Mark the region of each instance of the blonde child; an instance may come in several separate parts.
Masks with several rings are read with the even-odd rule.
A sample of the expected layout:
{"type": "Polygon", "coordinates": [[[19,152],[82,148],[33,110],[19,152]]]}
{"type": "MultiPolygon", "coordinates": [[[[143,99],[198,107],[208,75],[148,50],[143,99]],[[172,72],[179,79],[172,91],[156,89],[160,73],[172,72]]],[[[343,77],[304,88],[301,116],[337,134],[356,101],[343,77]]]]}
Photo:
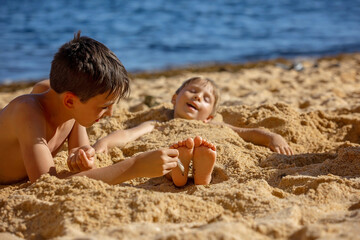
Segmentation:
{"type": "MultiPolygon", "coordinates": [[[[234,130],[241,137],[246,141],[259,145],[265,146],[278,153],[289,155],[293,154],[292,150],[286,142],[280,135],[258,128],[241,128],[223,123],[212,123],[211,120],[213,119],[219,104],[219,92],[217,86],[211,79],[200,77],[195,77],[187,80],[179,87],[173,96],[171,101],[174,107],[174,118],[180,118],[192,120],[198,120],[212,124],[222,124],[227,126],[234,130]]],[[[172,145],[171,148],[179,150],[179,157],[184,167],[184,173],[179,167],[173,169],[170,174],[173,181],[176,186],[181,186],[185,185],[187,181],[190,161],[193,160],[194,180],[195,184],[209,184],[211,180],[211,176],[216,158],[216,149],[214,145],[197,135],[194,139],[190,138],[172,145]]],[[[153,122],[146,122],[134,128],[126,130],[118,130],[97,141],[94,146],[97,152],[105,151],[109,148],[115,146],[122,146],[130,140],[133,140],[140,136],[153,130],[154,126],[153,122]]]]}

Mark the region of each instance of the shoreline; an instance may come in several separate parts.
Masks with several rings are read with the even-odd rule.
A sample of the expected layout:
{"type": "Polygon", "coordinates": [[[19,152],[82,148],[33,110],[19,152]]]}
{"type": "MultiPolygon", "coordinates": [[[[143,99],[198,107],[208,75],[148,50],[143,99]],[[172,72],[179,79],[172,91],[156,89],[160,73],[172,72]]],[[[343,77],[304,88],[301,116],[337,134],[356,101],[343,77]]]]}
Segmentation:
{"type": "MultiPolygon", "coordinates": [[[[199,73],[206,72],[221,72],[225,71],[230,72],[235,72],[246,69],[258,68],[268,66],[274,66],[280,64],[291,69],[291,66],[295,63],[305,61],[312,61],[319,62],[323,61],[336,60],[340,61],[347,58],[360,53],[360,52],[354,52],[352,53],[342,53],[334,55],[323,56],[319,57],[298,57],[289,59],[285,58],[279,58],[264,60],[252,61],[241,63],[224,63],[206,64],[208,63],[200,64],[195,64],[176,67],[172,67],[161,70],[149,70],[133,72],[128,72],[130,77],[133,79],[137,78],[146,79],[152,79],[160,77],[171,77],[180,75],[185,72],[199,73]]],[[[21,80],[8,83],[0,83],[0,92],[13,92],[17,90],[27,88],[32,86],[36,83],[43,80],[48,78],[42,78],[35,80],[35,79],[24,81],[21,80]]]]}

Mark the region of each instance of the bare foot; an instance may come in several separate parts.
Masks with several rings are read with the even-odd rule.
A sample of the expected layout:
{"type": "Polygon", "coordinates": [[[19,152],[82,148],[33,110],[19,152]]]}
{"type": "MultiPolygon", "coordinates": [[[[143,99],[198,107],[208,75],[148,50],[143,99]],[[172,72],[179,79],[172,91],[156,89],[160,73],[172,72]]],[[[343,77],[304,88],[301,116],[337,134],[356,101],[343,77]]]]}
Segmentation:
{"type": "Polygon", "coordinates": [[[197,185],[206,185],[210,183],[211,181],[211,175],[215,164],[216,156],[216,147],[212,144],[206,140],[201,138],[202,137],[197,136],[194,140],[193,166],[194,183],[197,185]]]}
{"type": "Polygon", "coordinates": [[[173,181],[176,186],[184,186],[187,182],[188,175],[189,169],[189,165],[193,155],[194,141],[191,137],[187,139],[171,146],[170,148],[177,149],[179,152],[179,159],[181,162],[184,168],[184,172],[182,172],[180,167],[178,166],[171,171],[171,176],[173,181]]]}

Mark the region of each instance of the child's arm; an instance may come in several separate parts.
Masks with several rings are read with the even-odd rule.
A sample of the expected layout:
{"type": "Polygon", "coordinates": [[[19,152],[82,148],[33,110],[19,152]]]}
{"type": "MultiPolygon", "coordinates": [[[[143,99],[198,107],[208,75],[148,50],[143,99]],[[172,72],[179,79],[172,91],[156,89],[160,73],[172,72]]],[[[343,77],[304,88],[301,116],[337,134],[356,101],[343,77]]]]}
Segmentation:
{"type": "Polygon", "coordinates": [[[93,146],[95,148],[96,152],[107,152],[108,148],[111,148],[116,146],[121,147],[122,147],[129,142],[135,140],[141,136],[152,131],[154,129],[155,121],[147,121],[135,127],[128,129],[124,130],[120,130],[110,133],[109,135],[98,140],[93,146]]]}
{"type": "Polygon", "coordinates": [[[238,135],[246,141],[259,145],[265,146],[269,148],[273,151],[281,154],[290,155],[294,155],[293,151],[287,143],[285,139],[281,136],[278,134],[267,131],[262,129],[256,128],[241,128],[233,126],[229,124],[223,124],[234,130],[234,131],[238,133],[238,135]]]}
{"type": "MultiPolygon", "coordinates": [[[[82,171],[90,169],[94,167],[94,159],[95,153],[94,149],[90,146],[89,141],[85,127],[81,126],[76,122],[69,137],[69,145],[68,150],[69,156],[67,160],[68,168],[69,166],[70,171],[75,172],[82,171]]],[[[50,89],[50,84],[49,80],[44,80],[35,84],[32,89],[31,93],[41,93],[46,91],[50,89]]]]}
{"type": "MultiPolygon", "coordinates": [[[[36,181],[43,174],[48,173],[61,178],[73,176],[86,176],[106,182],[110,184],[115,184],[123,182],[136,177],[156,177],[164,175],[170,172],[173,168],[177,166],[178,156],[179,152],[175,149],[169,149],[157,150],[143,153],[115,164],[102,168],[98,168],[92,169],[78,173],[63,174],[59,175],[56,172],[54,161],[46,139],[46,121],[41,111],[33,107],[29,107],[28,104],[18,104],[21,106],[15,112],[19,113],[14,116],[14,130],[17,136],[22,158],[24,163],[27,174],[31,182],[36,181]]],[[[79,143],[87,140],[79,138],[79,143]]],[[[76,129],[81,132],[81,128],[76,129]]],[[[69,139],[70,142],[74,141],[69,139]]]]}
{"type": "Polygon", "coordinates": [[[14,121],[17,136],[27,174],[31,182],[36,181],[43,174],[48,173],[63,178],[73,176],[84,176],[103,181],[110,184],[117,184],[138,177],[156,177],[164,175],[170,172],[173,168],[177,166],[178,156],[179,152],[175,149],[169,149],[157,150],[143,153],[133,157],[124,160],[118,163],[102,168],[96,168],[74,174],[74,173],[57,174],[51,152],[46,141],[46,121],[39,112],[31,112],[28,107],[18,110],[22,115],[17,115],[14,121]],[[27,124],[24,124],[25,120],[27,124]]]}
{"type": "Polygon", "coordinates": [[[39,178],[42,174],[47,173],[52,175],[56,175],[56,171],[54,161],[46,139],[46,121],[42,114],[35,109],[31,104],[20,104],[14,112],[18,113],[14,117],[14,126],[16,126],[15,131],[20,148],[21,154],[27,174],[31,182],[33,182],[39,178]]]}
{"type": "Polygon", "coordinates": [[[95,150],[90,145],[87,133],[86,128],[75,122],[72,130],[68,138],[68,156],[67,163],[70,171],[75,172],[81,171],[88,170],[95,167],[94,160],[95,154],[95,150]]]}
{"type": "MultiPolygon", "coordinates": [[[[69,145],[68,150],[69,156],[67,160],[68,168],[69,166],[70,171],[75,172],[82,171],[90,169],[94,167],[94,159],[95,153],[94,149],[90,146],[89,141],[85,127],[81,126],[77,123],[75,123],[72,131],[69,137],[69,145]]],[[[41,93],[46,91],[50,89],[50,83],[48,79],[39,82],[34,85],[31,93],[41,93]]]]}
{"type": "Polygon", "coordinates": [[[109,184],[118,184],[137,177],[157,177],[162,176],[168,173],[177,166],[178,156],[178,150],[174,149],[162,149],[143,153],[133,157],[126,159],[115,164],[106,167],[93,169],[75,174],[72,176],[86,176],[94,179],[101,180],[109,184]]]}

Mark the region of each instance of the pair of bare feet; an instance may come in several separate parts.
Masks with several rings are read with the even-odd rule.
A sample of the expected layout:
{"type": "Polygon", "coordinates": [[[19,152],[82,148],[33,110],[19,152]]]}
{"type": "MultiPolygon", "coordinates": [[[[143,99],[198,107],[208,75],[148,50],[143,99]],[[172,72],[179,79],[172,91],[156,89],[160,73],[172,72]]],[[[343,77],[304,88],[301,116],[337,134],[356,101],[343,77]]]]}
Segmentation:
{"type": "Polygon", "coordinates": [[[209,184],[211,180],[211,176],[214,166],[216,158],[216,150],[215,146],[206,140],[201,138],[200,136],[196,136],[194,139],[190,138],[172,145],[170,148],[177,149],[179,152],[179,158],[184,168],[184,172],[181,171],[181,167],[175,167],[167,177],[173,180],[174,184],[177,186],[184,186],[187,182],[190,162],[193,160],[193,171],[194,183],[198,185],[205,185],[209,184]]]}

